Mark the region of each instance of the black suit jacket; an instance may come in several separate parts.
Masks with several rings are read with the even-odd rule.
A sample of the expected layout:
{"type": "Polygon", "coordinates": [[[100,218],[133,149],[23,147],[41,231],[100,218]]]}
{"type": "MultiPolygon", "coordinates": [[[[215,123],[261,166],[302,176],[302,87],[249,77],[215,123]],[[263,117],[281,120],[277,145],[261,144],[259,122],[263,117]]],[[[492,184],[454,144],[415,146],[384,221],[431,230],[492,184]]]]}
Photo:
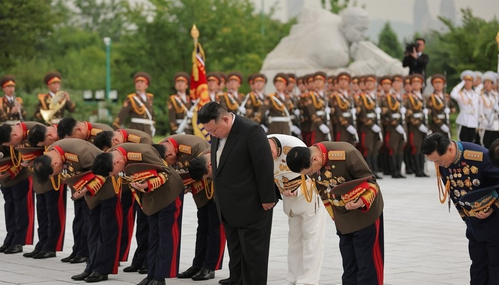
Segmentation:
{"type": "Polygon", "coordinates": [[[274,165],[268,140],[262,128],[256,123],[244,117],[236,115],[234,122],[221,155],[219,166],[216,162],[216,153],[219,143],[219,138],[212,137],[211,158],[216,201],[219,217],[224,221],[235,227],[240,227],[252,225],[264,217],[268,213],[262,207],[262,203],[268,203],[277,202],[274,186],[273,169],[274,165]]]}
{"type": "Polygon", "coordinates": [[[417,59],[414,58],[410,55],[405,56],[403,60],[403,67],[409,67],[409,74],[413,74],[415,73],[422,74],[425,78],[426,81],[426,67],[429,61],[429,56],[426,54],[422,53],[417,59]]]}

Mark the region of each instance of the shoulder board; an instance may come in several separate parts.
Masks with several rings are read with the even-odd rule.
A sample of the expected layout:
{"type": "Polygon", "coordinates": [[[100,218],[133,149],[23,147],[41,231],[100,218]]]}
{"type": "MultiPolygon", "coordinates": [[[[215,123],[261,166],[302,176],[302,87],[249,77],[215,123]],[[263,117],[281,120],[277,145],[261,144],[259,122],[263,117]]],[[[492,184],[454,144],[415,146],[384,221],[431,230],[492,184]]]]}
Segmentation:
{"type": "Polygon", "coordinates": [[[147,93],[145,94],[149,97],[153,97],[155,96],[151,93],[147,93]]]}
{"type": "Polygon", "coordinates": [[[93,128],[92,128],[91,132],[91,136],[95,136],[104,130],[101,129],[93,128]]]}
{"type": "Polygon", "coordinates": [[[138,152],[128,152],[127,155],[128,160],[133,161],[142,161],[142,154],[138,152]]]}
{"type": "Polygon", "coordinates": [[[463,157],[466,159],[476,161],[483,161],[483,152],[479,151],[464,150],[463,157]]]}
{"type": "Polygon", "coordinates": [[[190,155],[191,153],[191,149],[193,149],[189,146],[180,144],[178,148],[179,148],[179,151],[183,153],[188,154],[190,155]]]}
{"type": "Polygon", "coordinates": [[[332,161],[342,161],[346,160],[346,155],[344,150],[338,150],[336,151],[329,151],[328,154],[328,159],[332,161]]]}
{"type": "Polygon", "coordinates": [[[131,134],[129,134],[127,138],[128,141],[131,142],[136,143],[140,143],[141,138],[139,136],[131,134]]]}
{"type": "Polygon", "coordinates": [[[75,154],[70,153],[66,152],[65,154],[64,152],[64,155],[66,159],[67,160],[75,162],[79,162],[78,156],[75,154]]]}
{"type": "Polygon", "coordinates": [[[133,100],[133,98],[136,94],[137,93],[132,93],[128,95],[127,94],[127,98],[131,100],[133,100]]]}
{"type": "Polygon", "coordinates": [[[17,99],[15,100],[22,104],[23,102],[22,98],[18,97],[14,98],[17,99]]]}
{"type": "Polygon", "coordinates": [[[287,147],[283,147],[283,153],[287,155],[288,153],[292,148],[293,147],[285,146],[287,147]]]}

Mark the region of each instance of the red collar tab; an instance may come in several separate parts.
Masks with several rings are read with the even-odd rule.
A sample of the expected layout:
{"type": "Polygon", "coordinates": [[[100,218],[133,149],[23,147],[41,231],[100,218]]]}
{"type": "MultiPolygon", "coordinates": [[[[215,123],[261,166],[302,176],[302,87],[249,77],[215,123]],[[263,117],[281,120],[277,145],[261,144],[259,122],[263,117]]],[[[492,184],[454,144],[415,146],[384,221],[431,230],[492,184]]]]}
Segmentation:
{"type": "Polygon", "coordinates": [[[321,152],[322,162],[322,167],[326,166],[327,160],[327,150],[325,146],[321,143],[317,143],[313,145],[317,147],[318,147],[321,152]]]}

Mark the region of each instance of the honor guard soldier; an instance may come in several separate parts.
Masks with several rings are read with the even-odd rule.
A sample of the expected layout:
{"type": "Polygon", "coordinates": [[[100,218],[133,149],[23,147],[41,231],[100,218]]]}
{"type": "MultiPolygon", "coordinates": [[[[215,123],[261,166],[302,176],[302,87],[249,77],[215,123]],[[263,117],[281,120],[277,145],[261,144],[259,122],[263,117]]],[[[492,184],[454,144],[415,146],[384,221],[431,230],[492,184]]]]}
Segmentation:
{"type": "MultiPolygon", "coordinates": [[[[404,147],[404,155],[405,173],[408,175],[414,174],[415,170],[414,162],[412,158],[414,157],[411,154],[411,147],[410,143],[406,143],[404,147]]],[[[412,92],[411,77],[406,75],[403,79],[403,91],[402,100],[404,104],[405,111],[407,111],[407,108],[405,108],[406,105],[407,107],[409,96],[412,92]]],[[[404,126],[408,131],[408,126],[407,113],[406,114],[406,126],[404,126]]]]}
{"type": "MultiPolygon", "coordinates": [[[[386,153],[388,157],[388,165],[392,178],[407,178],[401,174],[401,169],[403,158],[403,148],[407,138],[405,127],[405,114],[401,108],[405,108],[400,94],[393,93],[389,91],[392,86],[392,78],[385,76],[380,79],[380,83],[385,91],[386,93],[381,103],[383,121],[386,122],[384,141],[386,148],[386,153]]],[[[402,76],[394,76],[393,81],[397,80],[399,82],[398,91],[400,92],[402,80],[402,76]]]]}
{"type": "Polygon", "coordinates": [[[221,81],[219,73],[215,72],[209,72],[207,75],[207,81],[208,91],[211,103],[212,102],[216,102],[217,100],[217,94],[219,89],[219,85],[221,81]]]}
{"type": "Polygon", "coordinates": [[[267,77],[261,73],[256,73],[258,74],[253,74],[251,78],[253,82],[254,89],[249,93],[245,99],[245,105],[244,100],[240,107],[244,107],[246,112],[244,116],[260,124],[264,123],[265,117],[260,117],[260,113],[259,111],[265,99],[264,89],[267,82],[267,77]]]}
{"type": "Polygon", "coordinates": [[[499,230],[499,205],[497,189],[499,180],[498,155],[498,140],[492,144],[490,152],[481,146],[472,143],[455,141],[450,140],[447,135],[440,133],[433,133],[424,140],[422,151],[431,162],[435,162],[438,180],[438,186],[440,202],[444,203],[448,199],[449,211],[451,200],[466,225],[466,236],[468,240],[468,250],[471,261],[470,272],[470,284],[495,284],[499,279],[499,272],[496,267],[499,262],[499,242],[497,238],[499,230]]]}
{"type": "Polygon", "coordinates": [[[25,120],[26,116],[26,111],[24,110],[22,98],[15,96],[15,77],[11,75],[4,75],[0,80],[0,84],[3,88],[4,96],[0,98],[0,123],[2,123],[10,125],[14,125],[20,122],[25,120]]]}
{"type": "Polygon", "coordinates": [[[475,76],[474,71],[466,70],[462,72],[460,77],[462,81],[454,87],[450,94],[451,98],[455,100],[459,106],[459,113],[456,119],[456,124],[458,124],[458,136],[460,141],[467,142],[471,142],[475,139],[476,131],[478,127],[478,112],[479,96],[472,87],[475,80],[475,76]]]}
{"type": "Polygon", "coordinates": [[[365,82],[366,76],[360,76],[359,79],[359,88],[361,93],[365,91],[366,87],[365,82]]]}
{"type": "Polygon", "coordinates": [[[381,112],[380,103],[378,100],[376,92],[376,77],[373,75],[367,75],[365,78],[365,92],[361,93],[358,102],[358,115],[360,135],[360,147],[362,150],[367,163],[373,172],[377,179],[381,179],[382,177],[378,175],[378,158],[379,150],[383,142],[383,136],[381,126],[381,112]]]}
{"type": "Polygon", "coordinates": [[[177,90],[177,94],[170,95],[167,103],[168,109],[170,127],[171,133],[180,133],[193,134],[193,130],[191,120],[193,113],[192,107],[193,105],[189,96],[186,92],[188,88],[190,77],[186,72],[178,72],[174,75],[175,89],[177,90]]]}
{"type": "Polygon", "coordinates": [[[288,233],[288,271],[286,277],[286,284],[319,284],[320,273],[323,257],[326,221],[327,213],[318,193],[314,189],[311,179],[303,175],[290,171],[286,163],[286,157],[291,148],[299,146],[307,147],[300,139],[291,136],[283,135],[269,135],[268,137],[274,163],[274,173],[275,183],[283,196],[283,209],[288,217],[289,230],[288,233]]]}
{"type": "Polygon", "coordinates": [[[499,97],[498,92],[492,88],[496,84],[497,78],[497,74],[491,71],[488,71],[483,74],[482,80],[483,88],[480,93],[479,108],[480,119],[479,124],[481,143],[485,148],[489,148],[493,141],[499,138],[499,103],[498,105],[499,97]]]}
{"type": "Polygon", "coordinates": [[[300,116],[300,127],[303,139],[306,145],[309,146],[312,144],[311,141],[312,138],[310,128],[311,130],[311,114],[308,113],[308,105],[311,101],[309,100],[311,93],[308,89],[309,84],[308,83],[308,79],[311,75],[305,75],[300,78],[296,81],[298,82],[298,87],[301,93],[299,102],[300,116]]]}
{"type": "Polygon", "coordinates": [[[422,85],[424,81],[423,75],[417,74],[413,74],[411,77],[411,81],[412,91],[409,95],[406,102],[408,127],[408,142],[410,149],[409,159],[412,160],[416,177],[428,177],[424,171],[424,157],[421,153],[421,147],[423,140],[428,132],[427,123],[428,110],[425,107],[425,100],[421,92],[422,85]]]}
{"type": "Polygon", "coordinates": [[[145,132],[154,137],[155,129],[154,125],[155,123],[154,119],[155,119],[153,107],[153,103],[154,95],[150,93],[145,93],[151,82],[151,78],[149,74],[145,72],[138,72],[133,76],[136,92],[128,95],[123,102],[123,106],[113,124],[113,126],[117,129],[121,128],[129,116],[131,121],[129,128],[140,130],[145,132]]]}
{"type": "Polygon", "coordinates": [[[292,112],[293,106],[291,100],[284,95],[288,80],[287,75],[278,72],[274,78],[274,85],[276,89],[275,93],[268,94],[259,110],[259,115],[261,118],[265,118],[267,113],[267,124],[268,128],[267,132],[270,134],[291,134],[291,122],[290,109],[292,112]]]}
{"type": "Polygon", "coordinates": [[[226,74],[222,72],[218,72],[218,74],[220,78],[220,82],[218,87],[218,91],[217,94],[224,93],[224,90],[226,86],[227,80],[227,76],[226,74]]]}
{"type": "Polygon", "coordinates": [[[34,117],[35,119],[48,125],[53,124],[57,124],[64,116],[66,110],[71,113],[75,112],[75,103],[71,101],[69,94],[64,91],[60,91],[62,77],[61,73],[54,71],[46,74],[44,78],[44,82],[47,86],[49,90],[49,93],[42,94],[38,94],[38,103],[35,110],[34,117]]]}
{"type": "Polygon", "coordinates": [[[306,115],[311,121],[310,130],[310,145],[320,141],[332,140],[331,133],[331,111],[329,99],[325,91],[326,73],[322,72],[317,72],[309,78],[313,78],[313,86],[315,86],[315,90],[311,91],[307,104],[306,115]]]}
{"type": "Polygon", "coordinates": [[[482,84],[482,79],[483,75],[482,72],[478,71],[474,71],[475,79],[473,85],[475,89],[482,84]]]}
{"type": "Polygon", "coordinates": [[[286,95],[291,101],[294,109],[290,110],[290,115],[292,124],[291,129],[291,133],[293,136],[301,138],[300,118],[301,114],[300,107],[299,109],[300,98],[298,94],[295,94],[295,90],[297,77],[294,73],[288,73],[288,84],[286,87],[286,95]]]}
{"type": "Polygon", "coordinates": [[[196,235],[195,255],[191,267],[185,271],[178,274],[178,278],[191,278],[196,281],[213,279],[215,276],[215,270],[221,270],[225,246],[225,237],[223,226],[219,220],[215,203],[213,199],[213,188],[204,179],[197,177],[191,177],[189,172],[191,161],[195,158],[201,156],[210,150],[210,144],[202,138],[190,135],[174,135],[162,140],[159,144],[166,148],[165,159],[168,164],[173,166],[184,177],[184,186],[189,185],[190,193],[191,191],[197,208],[198,225],[196,235]]]}
{"type": "Polygon", "coordinates": [[[33,166],[36,180],[40,183],[48,181],[49,177],[61,174],[62,179],[74,190],[72,197],[76,200],[84,200],[88,208],[88,241],[89,259],[83,272],[77,275],[70,278],[77,281],[96,282],[108,280],[108,274],[117,274],[119,261],[120,238],[122,222],[121,217],[121,206],[119,202],[120,189],[119,180],[112,178],[99,177],[90,172],[93,162],[102,151],[89,142],[79,139],[69,138],[57,141],[47,149],[46,154],[36,158],[33,166]]]}
{"type": "Polygon", "coordinates": [[[138,284],[165,284],[165,278],[175,278],[178,273],[177,253],[180,249],[180,229],[175,221],[180,213],[181,200],[179,196],[183,191],[182,178],[172,167],[168,166],[154,147],[144,144],[125,143],[113,147],[106,153],[102,153],[96,157],[92,170],[95,175],[113,176],[121,172],[125,173],[125,179],[129,180],[130,185],[136,192],[143,211],[148,216],[149,230],[148,271],[147,277],[138,284]]]}
{"type": "Polygon", "coordinates": [[[337,75],[339,83],[339,91],[332,94],[331,106],[334,110],[332,111],[333,115],[333,121],[335,125],[335,141],[341,141],[348,142],[352,144],[359,142],[359,139],[356,127],[356,115],[355,100],[352,93],[351,95],[349,90],[350,80],[350,74],[346,72],[342,72],[337,75]]]}
{"type": "Polygon", "coordinates": [[[111,127],[107,125],[99,123],[91,123],[84,121],[76,121],[75,119],[68,117],[63,118],[57,126],[58,137],[61,139],[68,138],[76,138],[88,141],[92,143],[98,134],[103,131],[114,131],[111,127]]]}
{"type": "Polygon", "coordinates": [[[343,259],[343,267],[342,284],[371,284],[382,285],[384,277],[384,250],[383,199],[380,189],[362,155],[355,147],[348,143],[342,142],[321,142],[308,148],[302,147],[295,147],[290,150],[286,158],[287,165],[291,171],[310,176],[321,196],[326,209],[334,220],[339,238],[340,251],[343,259]]]}
{"type": "Polygon", "coordinates": [[[351,91],[352,95],[356,101],[359,96],[361,92],[359,85],[359,81],[360,77],[358,76],[353,76],[351,80],[351,91]]]}
{"type": "Polygon", "coordinates": [[[219,93],[217,96],[217,102],[230,112],[238,113],[240,105],[238,89],[242,81],[242,75],[238,72],[232,72],[228,74],[227,88],[227,92],[219,93]]]}
{"type": "Polygon", "coordinates": [[[431,119],[429,123],[429,128],[433,133],[437,132],[445,134],[450,138],[452,137],[450,127],[450,115],[455,109],[452,101],[449,95],[444,93],[444,87],[446,84],[446,79],[444,75],[438,74],[434,74],[431,78],[431,83],[435,91],[429,97],[427,106],[431,115],[431,119]]]}

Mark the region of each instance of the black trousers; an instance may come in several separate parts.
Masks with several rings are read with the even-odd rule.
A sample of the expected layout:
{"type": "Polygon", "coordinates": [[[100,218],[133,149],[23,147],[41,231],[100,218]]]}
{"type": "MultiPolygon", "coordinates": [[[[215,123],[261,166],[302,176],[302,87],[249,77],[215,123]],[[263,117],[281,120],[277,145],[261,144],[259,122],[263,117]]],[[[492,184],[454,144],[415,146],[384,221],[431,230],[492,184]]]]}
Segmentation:
{"type": "Polygon", "coordinates": [[[144,214],[138,203],[134,203],[134,207],[136,215],[137,220],[136,225],[136,233],[135,238],[136,236],[137,247],[134,254],[132,261],[132,265],[136,265],[140,267],[148,267],[147,257],[149,245],[148,238],[149,240],[149,223],[147,215],[144,214]]]}
{"type": "Polygon", "coordinates": [[[268,262],[273,211],[273,209],[267,211],[266,215],[259,221],[252,225],[244,227],[235,227],[225,222],[224,226],[229,253],[230,285],[263,285],[267,284],[268,268],[268,262]]]}
{"type": "Polygon", "coordinates": [[[38,226],[38,236],[39,240],[35,247],[35,250],[49,252],[62,251],[64,242],[66,219],[66,192],[65,187],[63,184],[58,191],[53,190],[40,194],[36,194],[36,207],[38,226]]]}
{"type": "Polygon", "coordinates": [[[499,138],[499,131],[490,131],[486,130],[484,133],[482,140],[483,142],[483,146],[488,149],[492,143],[493,142],[497,139],[499,138]]]}
{"type": "Polygon", "coordinates": [[[195,256],[192,265],[200,268],[204,268],[212,270],[218,270],[222,268],[223,258],[225,247],[225,232],[218,216],[216,205],[213,200],[209,200],[206,205],[197,209],[198,225],[196,235],[196,241],[195,256]]]}
{"type": "Polygon", "coordinates": [[[89,211],[89,228],[88,237],[89,259],[86,267],[85,272],[97,272],[103,274],[117,274],[119,262],[119,254],[121,233],[122,215],[122,211],[118,196],[99,202],[101,203],[89,211]]]}
{"type": "Polygon", "coordinates": [[[120,199],[122,210],[122,224],[120,254],[120,261],[127,261],[128,259],[130,248],[135,222],[135,210],[134,208],[135,200],[130,189],[125,189],[125,187],[128,188],[128,185],[123,185],[123,189],[121,195],[121,199],[120,199]]]}
{"type": "Polygon", "coordinates": [[[34,195],[29,178],[9,187],[0,187],[5,201],[4,206],[5,222],[7,234],[3,243],[4,246],[33,244],[34,228],[34,195]]]}
{"type": "Polygon", "coordinates": [[[474,142],[476,134],[476,128],[470,128],[462,126],[460,126],[459,139],[460,141],[467,142],[474,142]]]}
{"type": "Polygon", "coordinates": [[[148,262],[148,279],[161,280],[165,278],[175,278],[178,274],[179,268],[181,233],[181,226],[184,192],[182,191],[178,198],[169,205],[158,212],[148,217],[149,225],[149,239],[148,262]]]}
{"type": "Polygon", "coordinates": [[[70,256],[73,257],[77,256],[82,257],[89,257],[89,251],[87,239],[88,238],[89,216],[89,210],[85,200],[83,198],[74,200],[74,217],[72,226],[73,234],[73,238],[74,244],[72,248],[72,252],[70,256]]]}
{"type": "Polygon", "coordinates": [[[343,266],[342,285],[382,285],[384,277],[384,244],[383,215],[373,224],[363,229],[352,233],[346,234],[337,233],[340,239],[340,251],[342,256],[343,266]]]}

